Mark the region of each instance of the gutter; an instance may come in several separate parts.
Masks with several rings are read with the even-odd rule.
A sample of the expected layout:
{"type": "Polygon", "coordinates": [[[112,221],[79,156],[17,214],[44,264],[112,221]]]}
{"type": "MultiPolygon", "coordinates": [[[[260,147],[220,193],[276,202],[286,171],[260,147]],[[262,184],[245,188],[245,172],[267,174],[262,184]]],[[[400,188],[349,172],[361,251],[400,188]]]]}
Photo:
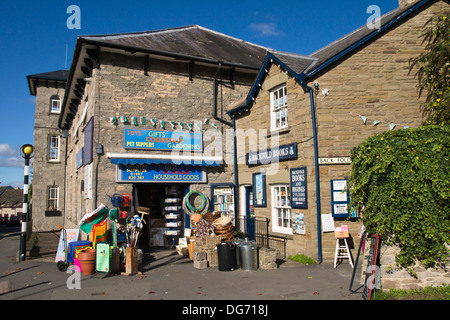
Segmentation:
{"type": "Polygon", "coordinates": [[[318,158],[318,150],[317,133],[315,112],[314,97],[314,93],[313,89],[304,83],[305,74],[301,74],[296,77],[299,81],[301,86],[309,92],[310,96],[310,100],[312,120],[313,132],[314,148],[315,168],[316,190],[316,197],[317,219],[317,227],[318,249],[318,262],[321,263],[322,261],[322,251],[321,216],[320,189],[320,180],[318,158]]]}

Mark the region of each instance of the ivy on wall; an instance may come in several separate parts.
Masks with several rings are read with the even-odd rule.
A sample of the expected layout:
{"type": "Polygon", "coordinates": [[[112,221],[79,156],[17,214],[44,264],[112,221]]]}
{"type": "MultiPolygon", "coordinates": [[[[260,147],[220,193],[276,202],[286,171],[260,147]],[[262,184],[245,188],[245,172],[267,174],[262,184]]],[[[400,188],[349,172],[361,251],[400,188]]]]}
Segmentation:
{"type": "Polygon", "coordinates": [[[422,127],[391,131],[374,135],[352,150],[352,168],[348,182],[351,194],[351,207],[363,207],[363,222],[368,233],[379,234],[386,245],[398,245],[401,251],[396,257],[396,262],[403,267],[411,266],[417,260],[423,262],[425,266],[444,265],[449,256],[449,251],[445,244],[450,244],[450,126],[426,126],[422,127]]]}

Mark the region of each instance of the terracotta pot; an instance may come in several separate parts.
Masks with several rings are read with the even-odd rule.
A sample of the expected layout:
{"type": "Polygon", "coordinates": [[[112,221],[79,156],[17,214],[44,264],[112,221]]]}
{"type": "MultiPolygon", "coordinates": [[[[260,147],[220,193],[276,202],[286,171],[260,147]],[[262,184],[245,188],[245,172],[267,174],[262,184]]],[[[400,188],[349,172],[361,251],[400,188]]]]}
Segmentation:
{"type": "Polygon", "coordinates": [[[91,275],[95,273],[95,269],[96,255],[95,249],[87,249],[78,253],[78,260],[80,264],[82,271],[84,275],[91,275]]]}

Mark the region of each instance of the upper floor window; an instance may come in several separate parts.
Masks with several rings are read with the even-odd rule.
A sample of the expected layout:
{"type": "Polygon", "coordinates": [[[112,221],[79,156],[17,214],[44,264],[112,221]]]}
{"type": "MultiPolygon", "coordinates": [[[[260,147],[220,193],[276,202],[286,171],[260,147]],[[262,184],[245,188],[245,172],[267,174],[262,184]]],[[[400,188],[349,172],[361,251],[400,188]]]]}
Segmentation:
{"type": "Polygon", "coordinates": [[[61,100],[59,96],[55,95],[50,98],[50,113],[60,113],[61,107],[61,100]]]}
{"type": "Polygon", "coordinates": [[[282,129],[288,127],[288,118],[287,97],[286,84],[283,84],[270,92],[271,110],[271,131],[282,129]]]}
{"type": "Polygon", "coordinates": [[[49,161],[59,161],[59,157],[60,141],[60,137],[56,135],[54,136],[49,136],[49,158],[48,156],[49,161]]]}

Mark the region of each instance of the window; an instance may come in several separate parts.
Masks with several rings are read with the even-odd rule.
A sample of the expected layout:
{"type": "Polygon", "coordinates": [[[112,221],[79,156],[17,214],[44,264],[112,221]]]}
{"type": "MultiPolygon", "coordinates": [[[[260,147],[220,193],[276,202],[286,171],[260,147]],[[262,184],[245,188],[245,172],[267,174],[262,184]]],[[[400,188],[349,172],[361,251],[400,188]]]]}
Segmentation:
{"type": "Polygon", "coordinates": [[[50,113],[60,113],[61,101],[59,96],[58,96],[55,95],[50,98],[50,113]]]}
{"type": "Polygon", "coordinates": [[[288,127],[288,116],[287,101],[287,97],[286,84],[278,87],[271,91],[270,95],[271,97],[271,131],[282,129],[288,127]]]}
{"type": "Polygon", "coordinates": [[[50,211],[54,211],[58,210],[58,203],[59,187],[53,186],[48,188],[48,206],[47,210],[50,211]]]}
{"type": "Polygon", "coordinates": [[[272,195],[272,219],[273,223],[272,228],[274,232],[278,232],[283,233],[292,234],[291,221],[290,193],[289,185],[277,185],[271,187],[272,195]]]}
{"type": "Polygon", "coordinates": [[[49,139],[49,161],[59,161],[59,151],[60,141],[60,137],[55,135],[56,136],[50,136],[49,139]]]}

